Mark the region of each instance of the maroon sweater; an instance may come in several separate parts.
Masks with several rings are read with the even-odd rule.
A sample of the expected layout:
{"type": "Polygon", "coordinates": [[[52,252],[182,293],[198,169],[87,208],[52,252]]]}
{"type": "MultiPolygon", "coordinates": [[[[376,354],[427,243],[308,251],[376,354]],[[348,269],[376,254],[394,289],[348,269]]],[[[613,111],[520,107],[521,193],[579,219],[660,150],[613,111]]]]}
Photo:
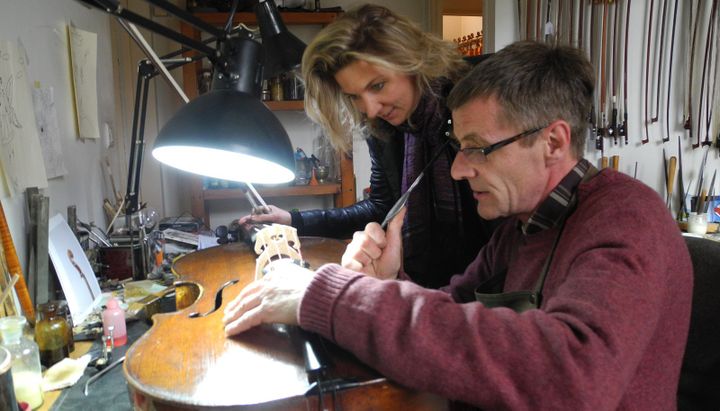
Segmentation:
{"type": "Polygon", "coordinates": [[[606,170],[578,188],[578,206],[568,219],[546,281],[541,308],[518,314],[506,308],[489,309],[474,301],[473,290],[483,280],[507,267],[506,291],[533,289],[557,231],[553,229],[524,237],[513,220],[499,227],[489,244],[481,250],[476,260],[443,291],[424,289],[408,281],[381,281],[332,265],[322,266],[304,296],[298,313],[301,326],[333,340],[388,377],[409,387],[430,392],[487,409],[549,409],[586,410],[637,409],[675,409],[677,384],[689,323],[692,283],[692,267],[684,241],[659,196],[642,183],[611,170],[606,170]],[[515,258],[508,264],[511,251],[516,248],[515,258]]]}

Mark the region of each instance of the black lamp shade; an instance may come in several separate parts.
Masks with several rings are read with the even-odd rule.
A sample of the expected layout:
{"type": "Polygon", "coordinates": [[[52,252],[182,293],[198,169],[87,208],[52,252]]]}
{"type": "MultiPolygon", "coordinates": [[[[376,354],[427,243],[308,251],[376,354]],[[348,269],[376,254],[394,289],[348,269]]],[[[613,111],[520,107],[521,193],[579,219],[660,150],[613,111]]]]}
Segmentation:
{"type": "Polygon", "coordinates": [[[272,112],[257,98],[247,93],[230,89],[212,91],[193,100],[181,108],[160,131],[156,139],[152,153],[157,160],[176,168],[202,175],[225,180],[265,184],[285,183],[293,180],[295,166],[292,145],[286,131],[272,112]]]}

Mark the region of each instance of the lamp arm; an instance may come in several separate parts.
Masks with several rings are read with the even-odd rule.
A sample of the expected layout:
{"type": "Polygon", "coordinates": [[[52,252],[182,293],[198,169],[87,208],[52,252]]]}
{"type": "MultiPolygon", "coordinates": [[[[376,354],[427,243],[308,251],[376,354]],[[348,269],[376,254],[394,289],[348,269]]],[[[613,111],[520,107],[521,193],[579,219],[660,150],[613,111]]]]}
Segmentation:
{"type": "MultiPolygon", "coordinates": [[[[86,5],[93,7],[149,30],[155,33],[179,43],[184,46],[198,51],[206,56],[214,63],[217,57],[217,50],[208,46],[204,43],[191,38],[122,7],[117,0],[76,0],[86,5]]],[[[226,35],[223,31],[216,28],[206,23],[192,15],[163,0],[145,0],[167,11],[175,16],[200,30],[205,32],[219,39],[224,39],[226,35]]]]}
{"type": "Polygon", "coordinates": [[[156,73],[156,69],[148,60],[142,60],[138,65],[138,72],[134,105],[131,144],[125,202],[125,213],[127,218],[140,209],[139,200],[139,188],[142,160],[144,149],[144,131],[147,103],[149,83],[156,73]]]}
{"type": "Polygon", "coordinates": [[[134,24],[127,22],[119,18],[117,20],[136,42],[154,64],[155,66],[174,89],[178,93],[185,103],[189,103],[189,99],[175,79],[170,74],[166,67],[148,43],[134,24]]]}

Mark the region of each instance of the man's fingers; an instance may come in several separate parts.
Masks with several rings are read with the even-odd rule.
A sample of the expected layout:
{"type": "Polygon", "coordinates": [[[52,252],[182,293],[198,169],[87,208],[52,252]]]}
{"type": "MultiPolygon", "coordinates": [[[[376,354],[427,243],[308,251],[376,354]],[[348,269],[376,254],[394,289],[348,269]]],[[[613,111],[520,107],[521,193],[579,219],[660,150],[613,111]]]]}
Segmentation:
{"type": "MultiPolygon", "coordinates": [[[[378,250],[380,250],[386,246],[387,242],[385,232],[380,225],[374,222],[371,222],[366,225],[364,232],[369,239],[378,247],[378,250]]],[[[379,257],[378,254],[375,258],[379,257]]]]}
{"type": "Polygon", "coordinates": [[[225,334],[227,337],[241,333],[262,323],[262,311],[259,305],[252,309],[243,313],[240,317],[226,324],[224,328],[225,334]]]}
{"type": "Polygon", "coordinates": [[[238,296],[228,303],[224,310],[223,322],[226,322],[239,315],[239,311],[245,310],[253,304],[256,305],[259,298],[257,294],[260,287],[259,281],[256,281],[249,284],[244,288],[241,291],[238,296]]]}

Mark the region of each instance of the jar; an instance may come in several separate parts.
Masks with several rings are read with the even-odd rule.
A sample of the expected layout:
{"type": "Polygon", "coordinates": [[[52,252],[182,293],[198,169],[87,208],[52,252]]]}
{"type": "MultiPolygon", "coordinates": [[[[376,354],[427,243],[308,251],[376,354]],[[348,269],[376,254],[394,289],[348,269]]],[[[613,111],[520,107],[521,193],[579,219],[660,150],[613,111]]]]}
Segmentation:
{"type": "Polygon", "coordinates": [[[40,359],[42,364],[47,367],[51,367],[54,364],[69,356],[68,329],[69,325],[64,317],[57,313],[57,305],[52,302],[39,305],[37,311],[38,320],[36,322],[35,338],[40,351],[40,359]]]}
{"type": "Polygon", "coordinates": [[[277,101],[283,101],[284,97],[283,82],[281,76],[278,76],[271,79],[271,92],[272,100],[277,101]]]}
{"type": "Polygon", "coordinates": [[[35,342],[23,335],[23,328],[26,323],[26,318],[18,316],[10,316],[0,319],[0,333],[2,337],[3,345],[10,353],[12,359],[11,371],[15,397],[18,402],[25,402],[33,409],[40,407],[44,401],[41,387],[42,377],[38,346],[35,342]]]}
{"type": "Polygon", "coordinates": [[[18,403],[15,396],[13,380],[11,372],[12,358],[10,352],[4,347],[0,346],[0,409],[11,411],[18,411],[18,403]]]}
{"type": "Polygon", "coordinates": [[[74,351],[74,339],[73,330],[74,326],[71,314],[68,305],[67,301],[63,300],[57,300],[53,301],[57,306],[57,313],[65,319],[68,325],[67,330],[66,342],[68,345],[68,349],[70,353],[74,351]]]}

